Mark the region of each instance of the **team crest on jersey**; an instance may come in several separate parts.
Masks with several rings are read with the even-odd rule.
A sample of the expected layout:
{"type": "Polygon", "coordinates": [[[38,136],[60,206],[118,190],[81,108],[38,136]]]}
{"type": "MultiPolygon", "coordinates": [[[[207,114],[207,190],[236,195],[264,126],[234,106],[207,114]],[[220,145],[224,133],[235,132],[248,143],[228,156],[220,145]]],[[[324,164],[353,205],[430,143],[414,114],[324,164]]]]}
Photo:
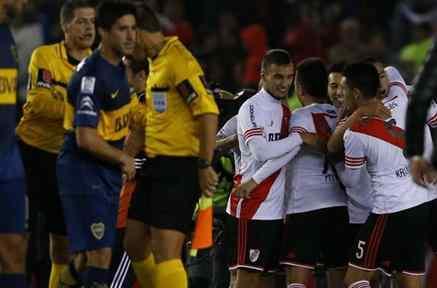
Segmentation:
{"type": "Polygon", "coordinates": [[[96,79],[95,77],[84,76],[81,81],[81,87],[80,92],[86,94],[93,94],[95,89],[95,85],[96,79]]]}
{"type": "Polygon", "coordinates": [[[105,230],[105,224],[101,222],[97,223],[93,223],[90,227],[92,234],[97,240],[101,240],[104,236],[105,230]]]}
{"type": "Polygon", "coordinates": [[[250,249],[249,252],[249,259],[252,263],[256,262],[259,258],[260,254],[260,250],[258,249],[250,249]]]}

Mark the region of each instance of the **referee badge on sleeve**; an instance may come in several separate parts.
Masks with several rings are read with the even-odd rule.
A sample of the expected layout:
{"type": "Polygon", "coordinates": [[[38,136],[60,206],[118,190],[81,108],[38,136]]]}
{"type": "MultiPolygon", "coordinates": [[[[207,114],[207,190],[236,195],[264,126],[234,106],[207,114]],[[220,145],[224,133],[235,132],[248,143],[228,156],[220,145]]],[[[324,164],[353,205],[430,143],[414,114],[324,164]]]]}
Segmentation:
{"type": "Polygon", "coordinates": [[[176,88],[179,93],[185,100],[187,104],[189,104],[197,98],[198,96],[194,88],[188,80],[185,80],[178,84],[176,88]]]}
{"type": "Polygon", "coordinates": [[[152,92],[153,107],[156,112],[162,113],[166,111],[167,109],[167,92],[168,90],[152,88],[151,94],[152,92]]]}

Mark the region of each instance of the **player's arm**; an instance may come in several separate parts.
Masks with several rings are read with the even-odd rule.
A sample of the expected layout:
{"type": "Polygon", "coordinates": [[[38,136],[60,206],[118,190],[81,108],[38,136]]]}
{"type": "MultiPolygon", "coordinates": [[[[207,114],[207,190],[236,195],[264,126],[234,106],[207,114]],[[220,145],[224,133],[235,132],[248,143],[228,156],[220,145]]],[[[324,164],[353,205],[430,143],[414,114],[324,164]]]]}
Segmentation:
{"type": "Polygon", "coordinates": [[[346,130],[350,128],[356,123],[361,120],[362,117],[371,117],[375,116],[380,118],[385,119],[391,116],[390,110],[383,105],[380,101],[374,101],[370,102],[367,106],[362,106],[352,113],[342,125],[338,125],[331,136],[327,144],[328,153],[334,155],[332,156],[342,155],[344,151],[344,147],[343,138],[346,130]]]}
{"type": "Polygon", "coordinates": [[[218,179],[217,175],[210,164],[212,160],[215,147],[219,111],[212,94],[207,91],[202,71],[200,66],[194,58],[188,59],[185,57],[180,57],[173,63],[173,68],[176,88],[181,96],[189,107],[194,118],[197,123],[199,139],[199,181],[202,192],[206,195],[211,196],[215,189],[218,179]]]}
{"type": "Polygon", "coordinates": [[[260,108],[251,103],[246,104],[241,107],[238,114],[238,125],[241,129],[245,143],[248,145],[251,153],[257,161],[264,162],[271,159],[277,158],[291,151],[296,147],[301,145],[303,142],[299,134],[291,134],[285,138],[277,141],[268,142],[264,130],[264,118],[260,109],[260,108]]]}
{"type": "Polygon", "coordinates": [[[74,121],[76,142],[79,148],[91,154],[100,159],[109,163],[120,165],[123,172],[129,180],[133,179],[135,172],[135,167],[134,158],[128,155],[122,151],[114,147],[104,140],[97,132],[97,126],[99,121],[100,105],[100,97],[98,97],[96,78],[94,77],[84,76],[81,80],[80,88],[78,91],[76,99],[74,121]]]}
{"type": "Polygon", "coordinates": [[[344,177],[342,178],[343,184],[347,187],[353,187],[359,184],[361,178],[365,172],[366,166],[366,159],[365,155],[364,146],[361,138],[356,134],[350,130],[347,130],[344,135],[344,147],[345,155],[344,159],[345,163],[344,168],[345,166],[344,177]]]}
{"type": "Polygon", "coordinates": [[[223,126],[217,134],[216,137],[216,149],[222,150],[226,150],[234,148],[238,146],[237,127],[237,117],[235,114],[235,116],[228,120],[223,126]]]}
{"type": "Polygon", "coordinates": [[[36,49],[33,53],[28,67],[29,79],[29,83],[27,97],[26,109],[28,109],[30,113],[51,119],[63,119],[65,107],[64,100],[60,94],[56,93],[53,82],[53,74],[50,69],[48,61],[40,49],[36,49]]]}

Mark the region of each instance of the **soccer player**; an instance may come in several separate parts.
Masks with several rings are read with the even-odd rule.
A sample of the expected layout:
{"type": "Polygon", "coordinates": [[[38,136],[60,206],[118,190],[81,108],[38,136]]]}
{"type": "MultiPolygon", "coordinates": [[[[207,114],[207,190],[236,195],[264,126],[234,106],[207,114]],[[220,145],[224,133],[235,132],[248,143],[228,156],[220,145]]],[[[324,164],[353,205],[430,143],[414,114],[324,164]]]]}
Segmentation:
{"type": "MultiPolygon", "coordinates": [[[[428,231],[429,207],[427,203],[429,199],[428,191],[424,188],[416,185],[409,174],[408,163],[403,154],[405,143],[403,132],[401,128],[389,124],[378,118],[369,117],[353,125],[344,135],[346,185],[352,187],[360,181],[363,170],[367,170],[371,178],[372,188],[371,194],[372,200],[372,212],[357,236],[353,249],[345,282],[348,287],[355,288],[363,288],[370,287],[369,281],[376,269],[393,269],[400,273],[399,279],[402,287],[411,288],[420,288],[424,273],[425,239],[428,231]]],[[[353,110],[357,107],[375,99],[378,93],[379,83],[377,70],[372,65],[363,63],[349,65],[344,72],[343,84],[345,104],[353,110]]]]}
{"type": "Polygon", "coordinates": [[[136,8],[125,1],[109,0],[98,5],[96,16],[96,24],[101,40],[100,48],[78,65],[77,71],[72,76],[68,87],[65,117],[65,128],[68,130],[57,161],[57,173],[60,193],[64,211],[70,250],[78,255],[75,257],[85,256],[85,267],[80,280],[77,272],[78,266],[73,264],[62,273],[60,281],[63,287],[69,287],[83,283],[84,287],[107,287],[111,257],[111,248],[114,243],[117,215],[122,177],[127,181],[133,179],[135,172],[134,158],[126,154],[122,150],[124,140],[128,133],[129,117],[133,103],[131,97],[125,68],[121,60],[122,56],[132,53],[135,47],[136,31],[136,8]]]}
{"type": "Polygon", "coordinates": [[[8,25],[8,22],[21,13],[27,0],[5,0],[0,3],[0,52],[0,79],[3,87],[0,91],[0,209],[1,213],[0,222],[0,287],[13,287],[22,288],[26,287],[25,270],[25,259],[27,242],[25,236],[25,193],[24,172],[18,147],[14,133],[16,122],[17,83],[18,67],[15,43],[8,25]]]}
{"type": "MultiPolygon", "coordinates": [[[[127,221],[128,211],[133,192],[137,181],[129,181],[124,184],[120,193],[120,200],[117,221],[117,232],[116,243],[113,249],[113,254],[111,264],[111,287],[124,288],[122,287],[130,288],[135,279],[130,259],[124,249],[123,242],[127,221]]],[[[140,129],[144,132],[145,102],[145,93],[144,95],[145,84],[149,71],[148,63],[144,61],[139,62],[135,61],[130,57],[124,57],[123,61],[126,65],[128,82],[131,88],[132,96],[138,100],[138,104],[133,106],[129,128],[131,130],[140,129]]],[[[146,161],[144,151],[135,157],[136,171],[136,179],[142,168],[143,163],[146,161]]],[[[138,141],[143,145],[144,141],[138,141]]]]}
{"type": "Polygon", "coordinates": [[[342,110],[343,103],[342,105],[343,100],[342,97],[340,84],[342,77],[342,73],[344,69],[345,65],[344,63],[336,63],[331,66],[328,73],[328,96],[331,102],[335,107],[339,115],[341,108],[342,110]]]}
{"type": "MultiPolygon", "coordinates": [[[[77,64],[91,54],[91,49],[95,36],[95,9],[94,4],[87,0],[72,0],[64,3],[60,11],[61,26],[64,32],[64,41],[55,44],[41,46],[34,50],[29,66],[29,82],[27,98],[23,111],[23,115],[17,128],[16,132],[20,140],[20,148],[26,173],[27,185],[27,194],[29,198],[30,220],[30,231],[36,232],[39,212],[44,216],[50,242],[49,248],[52,265],[50,276],[49,288],[59,287],[59,276],[62,270],[67,267],[70,260],[63,213],[57,185],[56,172],[56,158],[63,142],[65,132],[63,125],[67,85],[77,64]]],[[[37,250],[37,234],[33,234],[30,243],[30,249],[37,250]]],[[[32,251],[31,255],[37,255],[37,251],[32,251]]]]}
{"type": "Polygon", "coordinates": [[[280,49],[274,49],[266,52],[261,65],[262,89],[243,104],[240,109],[237,117],[238,140],[241,153],[241,164],[235,180],[237,185],[241,183],[231,195],[228,201],[228,239],[226,244],[230,258],[230,270],[237,270],[237,278],[235,287],[267,287],[269,280],[262,276],[264,272],[272,272],[278,269],[284,211],[285,170],[281,168],[288,162],[276,166],[277,168],[264,175],[260,175],[261,168],[270,164],[269,160],[288,154],[293,157],[304,139],[309,141],[313,137],[296,134],[289,135],[289,127],[290,111],[281,101],[285,98],[294,79],[294,65],[288,53],[280,49]]]}
{"type": "Polygon", "coordinates": [[[146,101],[146,118],[147,124],[144,132],[147,137],[145,148],[147,159],[131,202],[125,240],[125,245],[137,277],[143,287],[187,287],[187,277],[181,258],[182,249],[186,234],[190,231],[193,212],[200,193],[211,196],[214,191],[217,181],[217,176],[211,165],[215,142],[218,109],[211,94],[206,89],[203,72],[197,61],[176,37],[164,37],[157,17],[154,11],[143,2],[138,2],[138,48],[135,54],[136,59],[146,57],[150,58],[150,73],[147,80],[146,101]]]}

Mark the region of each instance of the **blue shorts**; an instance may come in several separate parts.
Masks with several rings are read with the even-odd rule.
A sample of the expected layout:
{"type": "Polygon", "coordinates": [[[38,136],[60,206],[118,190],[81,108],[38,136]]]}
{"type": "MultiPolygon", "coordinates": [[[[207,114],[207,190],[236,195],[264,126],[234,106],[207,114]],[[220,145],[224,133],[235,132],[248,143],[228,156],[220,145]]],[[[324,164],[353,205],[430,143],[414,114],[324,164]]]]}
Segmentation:
{"type": "Polygon", "coordinates": [[[24,169],[23,167],[18,147],[15,143],[8,151],[0,153],[0,233],[16,233],[20,234],[25,232],[25,186],[24,169]]]}
{"type": "Polygon", "coordinates": [[[74,253],[112,247],[115,241],[116,227],[116,223],[119,201],[119,192],[121,188],[121,175],[110,169],[105,169],[95,163],[91,163],[83,159],[71,159],[59,157],[57,163],[57,173],[59,188],[64,214],[68,237],[70,244],[70,250],[74,253]]]}

